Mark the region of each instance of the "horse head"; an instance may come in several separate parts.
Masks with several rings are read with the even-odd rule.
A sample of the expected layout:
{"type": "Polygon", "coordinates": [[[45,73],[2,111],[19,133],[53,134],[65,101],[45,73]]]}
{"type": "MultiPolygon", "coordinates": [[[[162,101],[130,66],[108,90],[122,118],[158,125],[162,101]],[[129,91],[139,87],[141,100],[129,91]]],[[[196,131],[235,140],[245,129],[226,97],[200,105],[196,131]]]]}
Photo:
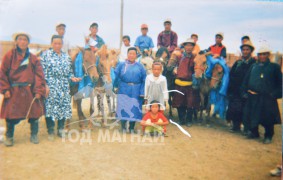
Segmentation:
{"type": "Polygon", "coordinates": [[[99,77],[99,76],[96,65],[96,59],[95,54],[90,50],[92,49],[86,49],[79,47],[79,51],[82,52],[83,58],[83,67],[86,74],[89,75],[89,76],[93,82],[97,82],[99,77]]]}
{"type": "Polygon", "coordinates": [[[150,74],[152,71],[152,66],[154,59],[153,58],[149,56],[144,56],[146,57],[142,57],[140,61],[140,62],[144,67],[145,69],[147,74],[150,74]]]}
{"type": "Polygon", "coordinates": [[[198,78],[202,78],[204,74],[207,67],[206,59],[206,55],[204,54],[197,54],[195,58],[194,57],[194,62],[195,66],[194,64],[195,77],[198,78]]]}
{"type": "Polygon", "coordinates": [[[221,84],[224,73],[223,67],[219,64],[216,64],[213,69],[212,71],[212,75],[210,83],[210,87],[214,89],[217,89],[221,84]]]}
{"type": "Polygon", "coordinates": [[[118,62],[119,51],[117,50],[109,50],[106,45],[103,45],[97,52],[96,56],[100,57],[99,66],[99,68],[103,76],[102,78],[105,83],[110,83],[112,82],[111,75],[111,68],[116,67],[116,66],[118,62]]]}

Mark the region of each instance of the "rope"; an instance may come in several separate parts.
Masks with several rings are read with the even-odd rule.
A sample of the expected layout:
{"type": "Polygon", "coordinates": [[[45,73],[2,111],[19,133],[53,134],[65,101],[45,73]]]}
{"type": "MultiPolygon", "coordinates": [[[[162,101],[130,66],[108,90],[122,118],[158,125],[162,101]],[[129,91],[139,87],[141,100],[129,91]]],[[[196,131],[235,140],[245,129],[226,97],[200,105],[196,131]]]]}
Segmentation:
{"type": "MultiPolygon", "coordinates": [[[[33,104],[37,98],[35,97],[34,97],[29,107],[29,109],[26,116],[26,119],[28,119],[28,117],[30,114],[31,109],[33,104]]],[[[39,103],[42,111],[42,115],[44,115],[43,110],[43,108],[41,104],[39,103]]]]}

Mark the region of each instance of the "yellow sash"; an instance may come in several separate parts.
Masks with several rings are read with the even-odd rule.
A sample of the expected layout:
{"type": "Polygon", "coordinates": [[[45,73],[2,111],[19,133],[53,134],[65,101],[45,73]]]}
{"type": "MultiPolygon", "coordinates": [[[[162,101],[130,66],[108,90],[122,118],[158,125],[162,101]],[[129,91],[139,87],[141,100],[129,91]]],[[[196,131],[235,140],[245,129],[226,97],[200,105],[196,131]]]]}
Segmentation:
{"type": "Polygon", "coordinates": [[[179,79],[175,79],[175,84],[176,84],[180,86],[191,86],[192,85],[192,81],[183,81],[179,79]]]}

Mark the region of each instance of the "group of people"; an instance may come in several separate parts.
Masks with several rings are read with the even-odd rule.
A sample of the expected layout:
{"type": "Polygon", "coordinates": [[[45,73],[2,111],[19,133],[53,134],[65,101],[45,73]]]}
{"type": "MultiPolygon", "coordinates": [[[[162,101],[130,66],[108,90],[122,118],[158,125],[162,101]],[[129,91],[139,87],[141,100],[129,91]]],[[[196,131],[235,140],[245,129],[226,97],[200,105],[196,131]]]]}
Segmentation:
{"type": "MultiPolygon", "coordinates": [[[[140,120],[144,134],[166,135],[166,126],[169,122],[164,113],[166,102],[169,101],[168,82],[173,80],[174,89],[182,93],[174,93],[172,107],[177,108],[180,125],[192,126],[193,116],[200,107],[200,101],[199,92],[192,87],[195,67],[194,60],[201,49],[197,43],[198,35],[194,34],[179,45],[177,33],[171,30],[172,22],[167,19],[164,23],[164,30],[158,36],[158,49],[155,60],[152,65],[152,74],[147,75],[143,65],[137,61],[138,56],[151,56],[154,45],[151,38],[147,35],[148,27],[145,23],[141,25],[142,35],[136,39],[134,46],[130,46],[130,39],[128,35],[123,36],[123,44],[118,64],[115,68],[115,88],[117,88],[117,109],[124,108],[117,117],[121,122],[121,129],[122,133],[128,132],[135,133],[135,122],[140,120]],[[137,107],[123,105],[128,103],[123,96],[118,95],[124,95],[138,103],[137,107]],[[147,113],[142,115],[142,107],[143,103],[147,104],[147,113]],[[165,73],[169,73],[172,79],[166,78],[165,73]],[[127,120],[131,120],[127,128],[127,120]]],[[[69,55],[70,51],[68,42],[64,37],[66,26],[63,22],[56,26],[57,34],[51,37],[51,48],[41,54],[40,60],[34,55],[30,53],[28,48],[31,38],[27,33],[16,33],[12,36],[17,46],[7,53],[2,60],[0,72],[0,93],[4,95],[4,100],[1,112],[1,118],[6,119],[6,131],[5,146],[13,146],[15,125],[26,118],[31,126],[31,136],[30,141],[35,144],[39,144],[38,135],[38,121],[41,116],[45,115],[49,141],[54,139],[55,120],[58,120],[57,133],[59,137],[63,136],[65,121],[72,117],[71,105],[70,82],[79,82],[82,78],[75,77],[72,68],[72,62],[69,55]]],[[[227,96],[229,100],[227,119],[233,122],[232,132],[240,132],[242,123],[244,127],[244,134],[249,138],[253,139],[259,137],[258,127],[261,123],[265,127],[264,143],[270,143],[274,134],[274,124],[281,123],[281,119],[277,102],[282,96],[282,73],[279,65],[269,61],[271,50],[264,48],[260,48],[255,58],[253,55],[254,47],[248,36],[244,36],[240,47],[242,56],[233,66],[230,72],[230,79],[227,96]]],[[[106,43],[98,34],[98,23],[92,23],[89,28],[91,34],[85,38],[85,48],[89,49],[95,53],[106,43]]],[[[206,49],[216,58],[226,58],[226,47],[221,43],[224,37],[223,33],[216,33],[215,38],[215,44],[206,49]]]]}

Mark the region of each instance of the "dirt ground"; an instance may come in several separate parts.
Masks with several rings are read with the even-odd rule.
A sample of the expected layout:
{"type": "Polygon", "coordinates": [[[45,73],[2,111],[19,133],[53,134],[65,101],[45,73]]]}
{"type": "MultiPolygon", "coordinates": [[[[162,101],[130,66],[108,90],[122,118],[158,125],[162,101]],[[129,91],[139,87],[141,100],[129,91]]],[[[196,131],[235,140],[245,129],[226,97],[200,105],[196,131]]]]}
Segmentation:
{"type": "MultiPolygon", "coordinates": [[[[229,127],[225,126],[221,120],[214,120],[213,125],[209,128],[205,126],[195,125],[189,128],[185,127],[192,136],[192,138],[187,137],[174,125],[170,124],[168,127],[168,137],[158,139],[144,138],[139,135],[132,136],[128,134],[124,137],[118,133],[118,127],[112,129],[95,127],[90,136],[91,143],[76,141],[76,137],[83,137],[82,133],[76,135],[74,130],[70,138],[65,141],[57,137],[54,142],[48,141],[44,118],[40,119],[40,133],[39,131],[40,144],[34,145],[29,142],[29,124],[24,121],[16,126],[15,137],[15,146],[7,148],[0,142],[0,179],[124,179],[230,179],[249,179],[253,180],[278,179],[269,177],[269,171],[274,168],[281,160],[281,125],[275,126],[275,135],[272,144],[264,145],[262,142],[263,129],[260,127],[261,135],[261,140],[248,140],[243,136],[239,134],[233,134],[228,132],[229,127]],[[106,134],[109,133],[110,139],[100,139],[102,133],[106,134]]],[[[76,111],[73,111],[73,117],[72,122],[77,121],[76,111]]],[[[70,128],[78,130],[78,124],[74,123],[70,128]]],[[[88,116],[88,108],[86,104],[83,109],[88,116]]],[[[176,110],[174,110],[174,119],[177,120],[176,110]]],[[[4,121],[0,121],[0,125],[4,125],[4,121]]],[[[141,129],[138,124],[137,129],[141,129]]]]}

